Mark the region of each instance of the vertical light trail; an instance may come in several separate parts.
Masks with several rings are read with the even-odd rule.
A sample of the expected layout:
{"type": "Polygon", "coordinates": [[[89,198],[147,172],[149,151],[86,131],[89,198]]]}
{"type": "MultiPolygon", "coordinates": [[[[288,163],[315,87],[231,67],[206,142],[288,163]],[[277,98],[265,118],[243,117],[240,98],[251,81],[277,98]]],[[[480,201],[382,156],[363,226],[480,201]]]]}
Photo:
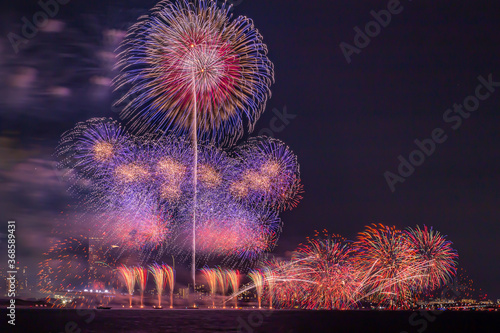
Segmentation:
{"type": "Polygon", "coordinates": [[[193,109],[192,130],[192,136],[194,151],[194,170],[193,175],[194,179],[193,214],[193,233],[192,248],[193,252],[192,257],[192,272],[193,288],[193,292],[195,292],[195,280],[196,264],[195,266],[196,258],[196,238],[195,240],[196,232],[196,216],[197,194],[197,163],[198,159],[197,144],[197,101],[196,88],[195,73],[193,68],[193,80],[192,78],[193,86],[193,97],[194,105],[193,109]]]}

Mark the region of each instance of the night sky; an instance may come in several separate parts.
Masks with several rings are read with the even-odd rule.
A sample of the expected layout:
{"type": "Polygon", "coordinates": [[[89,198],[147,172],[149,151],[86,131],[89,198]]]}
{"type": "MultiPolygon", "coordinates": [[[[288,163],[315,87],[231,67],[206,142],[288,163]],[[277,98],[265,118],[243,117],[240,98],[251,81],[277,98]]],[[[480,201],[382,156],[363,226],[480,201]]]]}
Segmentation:
{"type": "MultiPolygon", "coordinates": [[[[493,1],[401,1],[389,24],[347,60],[340,46],[342,42],[355,46],[355,26],[364,31],[366,24],[374,19],[370,12],[386,9],[391,1],[326,1],[236,0],[233,14],[251,17],[263,36],[275,68],[275,84],[271,87],[273,95],[253,134],[268,132],[277,113],[289,115],[286,125],[273,132],[274,136],[286,142],[298,156],[305,190],[304,198],[297,208],[281,215],[285,225],[276,254],[284,254],[317,230],[326,229],[352,240],[368,224],[375,222],[404,227],[427,224],[448,236],[460,256],[459,265],[467,270],[477,289],[481,288],[492,299],[500,298],[500,277],[498,241],[500,234],[499,164],[500,84],[480,89],[482,95],[490,94],[460,124],[448,110],[475,93],[481,77],[500,83],[500,53],[500,3],[493,1]],[[397,182],[393,192],[383,175],[388,171],[397,175],[400,155],[406,160],[417,147],[415,141],[429,139],[438,127],[447,137],[404,182],[397,182]]],[[[30,17],[40,9],[36,1],[1,2],[0,23],[0,180],[0,220],[16,219],[18,226],[20,259],[35,270],[42,252],[47,250],[60,212],[75,203],[55,167],[54,149],[61,134],[76,123],[96,116],[118,118],[117,110],[110,106],[119,97],[113,93],[108,82],[114,77],[112,53],[120,36],[136,19],[154,5],[155,1],[72,1],[62,7],[49,26],[35,36],[16,55],[7,37],[10,31],[21,35],[22,16],[30,17]]]]}

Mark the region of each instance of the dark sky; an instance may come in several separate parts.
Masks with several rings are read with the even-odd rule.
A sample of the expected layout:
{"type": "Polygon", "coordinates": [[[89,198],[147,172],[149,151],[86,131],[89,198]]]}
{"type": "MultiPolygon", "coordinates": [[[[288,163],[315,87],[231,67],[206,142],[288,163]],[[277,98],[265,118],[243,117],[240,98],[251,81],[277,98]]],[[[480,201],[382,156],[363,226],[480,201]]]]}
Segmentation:
{"type": "MultiPolygon", "coordinates": [[[[448,236],[458,251],[460,265],[467,269],[477,288],[481,288],[492,298],[500,298],[499,250],[496,242],[500,235],[499,160],[500,86],[456,129],[451,128],[457,123],[442,119],[447,110],[475,93],[480,76],[500,83],[499,57],[500,53],[500,4],[494,1],[401,1],[399,13],[392,15],[391,22],[348,62],[339,45],[343,42],[354,45],[355,27],[362,29],[373,19],[369,12],[385,9],[390,1],[324,1],[238,0],[233,13],[252,18],[269,48],[269,56],[274,63],[276,82],[272,87],[273,96],[258,124],[256,132],[270,127],[274,109],[296,115],[276,137],[286,142],[298,154],[305,191],[304,199],[296,209],[282,215],[285,225],[276,253],[291,250],[315,230],[327,229],[351,239],[368,224],[374,222],[404,227],[427,224],[448,236]],[[407,159],[417,147],[414,141],[428,139],[437,127],[448,137],[403,183],[397,183],[393,193],[384,177],[386,170],[397,175],[400,155],[407,159]]],[[[0,127],[1,175],[1,220],[15,219],[19,222],[22,253],[28,263],[35,262],[42,248],[48,244],[54,218],[71,200],[53,168],[54,149],[61,134],[79,121],[96,116],[119,117],[110,106],[115,98],[106,82],[113,77],[110,55],[115,46],[112,38],[131,25],[138,16],[154,5],[155,1],[72,1],[61,8],[50,28],[40,32],[16,55],[6,37],[9,32],[21,33],[22,16],[28,17],[40,9],[35,1],[2,2],[0,54],[0,127]]]]}

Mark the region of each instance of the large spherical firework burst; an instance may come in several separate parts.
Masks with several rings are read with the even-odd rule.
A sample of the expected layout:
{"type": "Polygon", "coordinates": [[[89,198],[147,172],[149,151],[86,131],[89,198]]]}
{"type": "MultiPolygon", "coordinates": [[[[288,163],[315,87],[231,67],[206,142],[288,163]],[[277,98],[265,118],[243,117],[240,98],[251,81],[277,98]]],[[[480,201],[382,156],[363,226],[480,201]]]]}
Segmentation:
{"type": "Polygon", "coordinates": [[[298,284],[302,287],[300,300],[302,308],[317,309],[349,308],[354,306],[361,293],[362,289],[361,283],[352,261],[353,250],[351,244],[347,242],[339,236],[326,234],[322,237],[317,236],[313,239],[309,239],[306,244],[300,246],[295,252],[292,260],[299,266],[305,268],[303,278],[311,282],[298,284]]]}
{"type": "Polygon", "coordinates": [[[416,253],[415,262],[420,266],[422,270],[419,287],[423,290],[434,290],[445,284],[456,272],[456,261],[458,256],[455,250],[450,246],[453,244],[438,232],[426,226],[422,229],[418,226],[414,229],[409,227],[404,233],[410,246],[415,249],[416,253]]]}
{"type": "Polygon", "coordinates": [[[275,207],[280,210],[293,208],[297,205],[301,198],[302,186],[300,182],[300,173],[296,155],[284,143],[279,140],[265,137],[259,137],[250,140],[245,144],[237,148],[236,153],[240,163],[235,180],[230,186],[230,192],[236,198],[246,203],[275,207]]]}
{"type": "Polygon", "coordinates": [[[393,226],[388,226],[380,224],[372,224],[372,226],[367,226],[365,230],[358,235],[358,240],[355,244],[357,252],[355,264],[360,271],[370,271],[374,282],[374,286],[377,291],[373,296],[382,302],[386,302],[392,306],[405,303],[411,295],[411,290],[420,276],[421,267],[415,264],[415,251],[406,240],[404,234],[393,226]]]}
{"type": "Polygon", "coordinates": [[[63,134],[57,152],[61,159],[60,167],[65,167],[76,171],[82,176],[89,178],[102,176],[128,155],[133,144],[131,139],[117,122],[106,118],[93,118],[85,122],[78,123],[75,128],[63,134]]]}
{"type": "Polygon", "coordinates": [[[233,143],[242,136],[245,123],[251,131],[263,111],[270,94],[270,85],[273,81],[273,66],[267,57],[267,48],[252,21],[244,17],[233,19],[229,13],[230,6],[217,7],[216,1],[198,0],[193,2],[179,0],[174,3],[162,1],[147,15],[131,28],[124,42],[119,64],[122,73],[115,81],[118,90],[126,85],[128,91],[118,103],[127,103],[122,115],[133,123],[133,128],[140,132],[162,130],[173,130],[178,133],[191,132],[195,113],[198,136],[214,142],[233,143]]]}

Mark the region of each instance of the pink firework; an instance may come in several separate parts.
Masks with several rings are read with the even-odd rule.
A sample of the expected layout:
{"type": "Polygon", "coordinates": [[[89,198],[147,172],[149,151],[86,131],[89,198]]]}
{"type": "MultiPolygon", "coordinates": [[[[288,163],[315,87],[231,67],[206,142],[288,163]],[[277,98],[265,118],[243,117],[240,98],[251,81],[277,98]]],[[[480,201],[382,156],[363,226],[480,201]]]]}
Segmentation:
{"type": "Polygon", "coordinates": [[[148,271],[146,268],[142,267],[136,267],[135,266],[134,271],[136,275],[136,280],[139,287],[140,292],[141,308],[143,308],[144,307],[143,302],[144,292],[146,288],[148,275],[148,271]]]}
{"type": "Polygon", "coordinates": [[[367,226],[365,230],[358,235],[358,241],[354,244],[357,252],[355,262],[358,270],[363,271],[372,271],[374,275],[372,277],[375,281],[374,286],[377,291],[374,295],[374,299],[387,303],[393,308],[398,304],[407,304],[411,295],[411,290],[419,276],[419,268],[415,264],[416,251],[410,245],[406,240],[404,234],[393,226],[388,226],[381,224],[372,224],[372,226],[367,226]]]}
{"type": "Polygon", "coordinates": [[[429,290],[434,290],[447,283],[451,277],[455,275],[458,256],[455,250],[451,247],[452,243],[446,240],[445,236],[441,235],[439,232],[425,226],[422,230],[418,225],[415,229],[409,228],[405,231],[406,238],[411,247],[415,250],[416,254],[415,261],[422,266],[422,277],[419,279],[420,283],[419,287],[424,291],[429,290]]]}

